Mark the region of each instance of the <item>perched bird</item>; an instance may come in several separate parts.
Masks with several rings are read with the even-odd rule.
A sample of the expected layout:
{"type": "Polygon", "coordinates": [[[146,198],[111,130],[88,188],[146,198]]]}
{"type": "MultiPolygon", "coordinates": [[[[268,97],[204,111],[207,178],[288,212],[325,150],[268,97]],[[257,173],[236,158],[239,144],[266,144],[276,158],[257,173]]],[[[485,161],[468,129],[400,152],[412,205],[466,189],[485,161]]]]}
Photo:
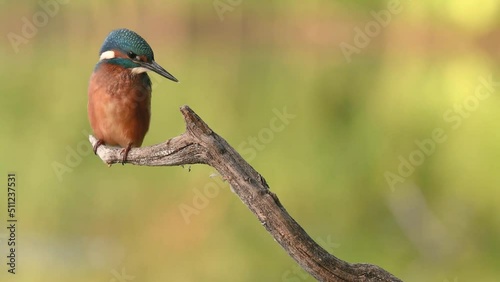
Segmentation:
{"type": "Polygon", "coordinates": [[[176,82],[176,78],[155,62],[152,48],[143,38],[133,31],[126,29],[118,29],[111,32],[105,40],[100,50],[100,58],[94,69],[90,79],[88,91],[88,117],[95,136],[98,140],[93,149],[95,154],[98,147],[103,144],[114,146],[118,145],[123,148],[122,152],[123,156],[122,163],[126,161],[128,153],[132,147],[140,147],[149,128],[151,112],[151,80],[145,71],[153,71],[164,77],[176,82]]]}

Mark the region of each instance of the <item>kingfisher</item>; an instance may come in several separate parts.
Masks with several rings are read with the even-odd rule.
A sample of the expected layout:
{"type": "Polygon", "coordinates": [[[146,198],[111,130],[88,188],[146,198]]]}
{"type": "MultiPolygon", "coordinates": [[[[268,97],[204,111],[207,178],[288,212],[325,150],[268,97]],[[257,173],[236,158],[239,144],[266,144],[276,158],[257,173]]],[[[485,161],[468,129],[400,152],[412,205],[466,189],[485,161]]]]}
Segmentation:
{"type": "Polygon", "coordinates": [[[100,145],[122,146],[122,165],[126,160],[131,147],[140,147],[149,128],[151,113],[151,81],[146,71],[152,71],[174,82],[179,81],[155,61],[153,51],[149,44],[137,33],[128,29],[118,29],[110,32],[101,47],[99,60],[95,67],[90,79],[88,90],[88,117],[95,136],[98,140],[93,147],[94,154],[100,145]]]}

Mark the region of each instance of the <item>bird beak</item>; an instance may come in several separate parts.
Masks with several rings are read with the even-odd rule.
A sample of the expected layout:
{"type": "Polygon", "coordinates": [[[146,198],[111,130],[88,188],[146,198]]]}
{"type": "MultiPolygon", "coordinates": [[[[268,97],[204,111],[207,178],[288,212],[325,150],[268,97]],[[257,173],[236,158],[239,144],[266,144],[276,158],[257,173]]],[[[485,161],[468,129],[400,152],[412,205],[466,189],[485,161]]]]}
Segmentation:
{"type": "Polygon", "coordinates": [[[175,82],[178,82],[178,80],[172,75],[157,63],[154,61],[150,62],[152,63],[142,63],[141,66],[155,72],[160,75],[175,82]]]}

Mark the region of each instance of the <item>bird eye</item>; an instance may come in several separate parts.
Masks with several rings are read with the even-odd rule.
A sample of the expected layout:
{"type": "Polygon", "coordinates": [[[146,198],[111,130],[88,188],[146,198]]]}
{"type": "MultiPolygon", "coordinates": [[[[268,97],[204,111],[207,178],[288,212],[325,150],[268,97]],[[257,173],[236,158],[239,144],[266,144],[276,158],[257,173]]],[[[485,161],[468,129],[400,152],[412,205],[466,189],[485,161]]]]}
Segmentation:
{"type": "Polygon", "coordinates": [[[130,51],[129,51],[127,55],[128,55],[128,57],[132,59],[136,59],[139,60],[139,58],[134,52],[130,51]]]}

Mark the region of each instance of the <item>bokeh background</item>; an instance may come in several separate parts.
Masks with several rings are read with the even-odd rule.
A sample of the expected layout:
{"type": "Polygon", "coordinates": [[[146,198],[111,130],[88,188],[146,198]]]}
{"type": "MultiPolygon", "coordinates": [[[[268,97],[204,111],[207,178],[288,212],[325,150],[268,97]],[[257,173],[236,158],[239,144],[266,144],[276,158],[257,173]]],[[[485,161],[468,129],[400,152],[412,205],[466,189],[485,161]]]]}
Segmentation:
{"type": "Polygon", "coordinates": [[[500,2],[495,0],[399,1],[228,1],[97,1],[45,0],[37,1],[1,1],[0,18],[0,75],[0,169],[2,182],[0,196],[0,281],[17,281],[314,281],[298,268],[211,167],[138,167],[130,165],[108,167],[90,152],[87,136],[92,132],[87,120],[87,84],[104,37],[114,28],[127,27],[140,33],[153,47],[156,60],[182,82],[176,84],[151,73],[154,86],[151,128],[143,144],[152,145],[184,132],[184,122],[177,108],[187,103],[265,177],[288,211],[317,241],[335,255],[350,262],[366,262],[379,265],[405,281],[497,281],[500,276],[500,173],[500,69],[500,2]],[[18,262],[16,275],[7,274],[6,172],[18,173],[18,262]]]}

